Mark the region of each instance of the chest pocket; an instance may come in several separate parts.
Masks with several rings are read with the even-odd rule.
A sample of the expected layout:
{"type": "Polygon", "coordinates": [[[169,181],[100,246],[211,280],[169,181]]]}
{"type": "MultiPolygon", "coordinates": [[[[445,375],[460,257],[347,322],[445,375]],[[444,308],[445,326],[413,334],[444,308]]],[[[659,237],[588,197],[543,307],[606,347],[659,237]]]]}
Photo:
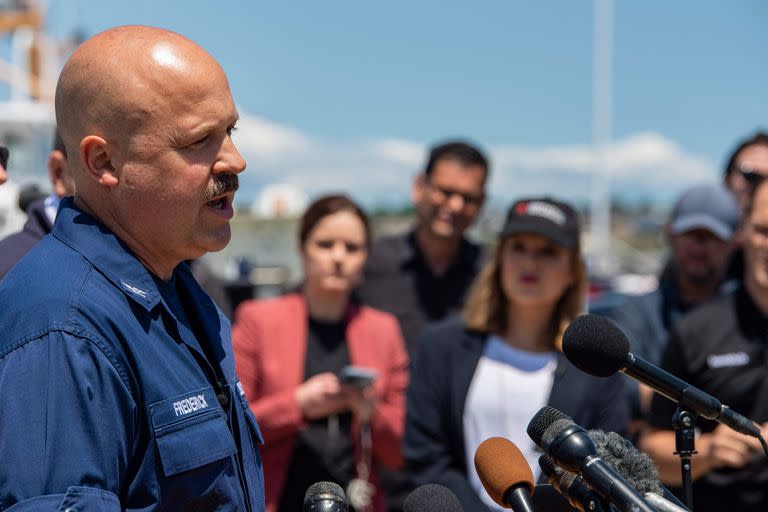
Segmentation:
{"type": "Polygon", "coordinates": [[[164,474],[168,477],[232,456],[237,450],[232,434],[229,429],[223,412],[211,386],[150,404],[150,412],[157,446],[164,474]]]}

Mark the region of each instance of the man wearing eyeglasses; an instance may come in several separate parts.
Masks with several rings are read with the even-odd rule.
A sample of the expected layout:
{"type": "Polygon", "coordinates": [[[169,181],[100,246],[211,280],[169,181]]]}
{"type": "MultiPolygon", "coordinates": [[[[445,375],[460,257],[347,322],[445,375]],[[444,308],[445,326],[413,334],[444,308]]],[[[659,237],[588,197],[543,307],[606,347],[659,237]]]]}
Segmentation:
{"type": "MultiPolygon", "coordinates": [[[[485,258],[481,247],[465,238],[465,232],[477,218],[485,200],[485,190],[489,169],[488,160],[479,149],[463,141],[449,141],[432,148],[425,169],[417,175],[412,186],[411,195],[416,214],[416,223],[412,230],[404,234],[383,237],[375,241],[370,251],[359,293],[364,303],[393,314],[398,320],[411,361],[415,354],[418,334],[425,325],[460,311],[467,291],[485,258]]],[[[388,493],[387,510],[399,511],[410,488],[403,477],[382,471],[382,482],[388,493]]]]}
{"type": "Polygon", "coordinates": [[[9,157],[9,153],[8,149],[4,146],[0,146],[0,185],[4,184],[7,180],[7,175],[6,171],[8,159],[9,157]]]}
{"type": "Polygon", "coordinates": [[[406,347],[411,357],[415,354],[416,337],[423,326],[460,310],[467,290],[478,270],[482,259],[482,249],[465,238],[465,232],[477,218],[485,199],[485,186],[489,169],[488,160],[479,149],[463,141],[450,141],[432,148],[425,169],[416,177],[411,190],[411,198],[414,204],[417,218],[415,227],[407,233],[380,238],[374,242],[366,267],[360,294],[365,303],[393,314],[397,317],[406,342],[406,347]]]}
{"type": "Polygon", "coordinates": [[[756,181],[768,175],[768,133],[758,132],[751,137],[740,143],[730,157],[725,170],[724,181],[726,185],[736,197],[743,210],[751,189],[756,181]]]}

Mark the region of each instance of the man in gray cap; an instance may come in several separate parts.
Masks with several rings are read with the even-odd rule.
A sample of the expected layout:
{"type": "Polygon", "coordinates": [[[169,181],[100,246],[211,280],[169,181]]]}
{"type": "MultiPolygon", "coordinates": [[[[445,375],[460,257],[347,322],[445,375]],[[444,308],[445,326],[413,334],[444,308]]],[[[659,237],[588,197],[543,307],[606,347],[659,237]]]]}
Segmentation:
{"type": "MultiPolygon", "coordinates": [[[[733,283],[723,281],[734,243],[734,236],[738,228],[740,219],[739,208],[731,193],[720,185],[701,185],[686,190],[677,201],[665,229],[665,234],[670,250],[669,259],[660,277],[658,288],[650,293],[631,298],[612,312],[610,316],[626,334],[630,341],[633,353],[657,365],[667,341],[669,330],[684,313],[723,294],[733,288],[733,283]]],[[[651,391],[640,388],[640,408],[645,412],[650,405],[651,391]]]]}

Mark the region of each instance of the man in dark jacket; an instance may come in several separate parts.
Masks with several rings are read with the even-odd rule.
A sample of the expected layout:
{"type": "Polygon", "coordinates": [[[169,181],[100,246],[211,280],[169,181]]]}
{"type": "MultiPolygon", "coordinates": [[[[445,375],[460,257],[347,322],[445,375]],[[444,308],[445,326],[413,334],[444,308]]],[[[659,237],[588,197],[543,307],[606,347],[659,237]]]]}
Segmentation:
{"type": "Polygon", "coordinates": [[[377,239],[372,245],[364,272],[364,280],[358,292],[366,304],[393,314],[398,319],[410,358],[416,353],[416,340],[422,328],[429,323],[439,321],[461,310],[468,289],[484,261],[483,249],[465,237],[465,232],[477,219],[485,199],[485,186],[489,171],[489,161],[479,149],[463,141],[450,141],[432,148],[424,171],[418,174],[412,186],[411,196],[416,210],[416,223],[411,231],[377,239]]]}
{"type": "Polygon", "coordinates": [[[66,149],[57,131],[55,135],[53,148],[48,157],[48,170],[52,188],[51,194],[43,199],[32,202],[26,212],[28,217],[22,230],[7,237],[0,241],[0,279],[41,239],[51,231],[56,215],[60,198],[74,194],[74,183],[70,176],[67,164],[66,149]]]}
{"type": "MultiPolygon", "coordinates": [[[[735,199],[727,189],[719,185],[699,185],[686,190],[677,201],[665,229],[666,238],[670,251],[669,259],[660,278],[658,288],[646,294],[633,297],[615,309],[609,316],[626,334],[634,354],[658,365],[669,337],[669,332],[683,315],[733,289],[736,283],[726,278],[727,266],[735,244],[735,236],[740,223],[739,208],[735,199]]],[[[643,419],[649,410],[653,391],[647,386],[630,384],[626,388],[631,395],[637,419],[643,419]]]]}

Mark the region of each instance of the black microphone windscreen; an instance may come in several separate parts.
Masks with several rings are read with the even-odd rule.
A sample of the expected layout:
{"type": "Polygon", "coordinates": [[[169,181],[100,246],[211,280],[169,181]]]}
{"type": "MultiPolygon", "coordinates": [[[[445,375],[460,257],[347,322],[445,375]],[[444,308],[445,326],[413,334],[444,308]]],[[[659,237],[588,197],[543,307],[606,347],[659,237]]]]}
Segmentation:
{"type": "Polygon", "coordinates": [[[444,486],[437,484],[428,484],[418,487],[409,494],[403,503],[403,512],[463,512],[463,508],[455,494],[451,490],[444,486]]]}
{"type": "Polygon", "coordinates": [[[560,479],[560,487],[565,494],[568,494],[571,488],[574,484],[579,476],[577,473],[569,472],[563,472],[560,479]]]}
{"type": "Polygon", "coordinates": [[[322,481],[312,484],[306,491],[303,504],[305,508],[313,503],[323,500],[339,501],[346,504],[346,496],[343,489],[337,484],[333,482],[322,481]]]}
{"type": "Polygon", "coordinates": [[[550,476],[554,476],[558,477],[563,475],[564,470],[555,464],[550,457],[545,454],[540,456],[538,460],[539,465],[543,473],[548,479],[550,476]]]}
{"type": "Polygon", "coordinates": [[[610,465],[636,489],[641,494],[652,492],[662,496],[664,491],[659,479],[658,470],[649,456],[639,450],[630,442],[615,432],[605,432],[601,430],[589,430],[589,434],[593,441],[601,458],[610,465]]]}
{"type": "Polygon", "coordinates": [[[547,406],[543,406],[530,421],[527,427],[527,433],[537,446],[542,447],[542,437],[549,427],[555,422],[559,420],[565,420],[572,421],[571,418],[557,409],[547,406]]]}
{"type": "Polygon", "coordinates": [[[569,418],[565,418],[553,421],[543,433],[541,439],[542,444],[545,448],[547,446],[566,429],[576,424],[569,418]]]}
{"type": "Polygon", "coordinates": [[[625,366],[630,349],[629,342],[623,332],[613,323],[608,319],[595,315],[586,314],[578,317],[571,322],[563,334],[563,352],[568,360],[576,367],[589,374],[601,377],[607,377],[614,374],[625,366]]]}

